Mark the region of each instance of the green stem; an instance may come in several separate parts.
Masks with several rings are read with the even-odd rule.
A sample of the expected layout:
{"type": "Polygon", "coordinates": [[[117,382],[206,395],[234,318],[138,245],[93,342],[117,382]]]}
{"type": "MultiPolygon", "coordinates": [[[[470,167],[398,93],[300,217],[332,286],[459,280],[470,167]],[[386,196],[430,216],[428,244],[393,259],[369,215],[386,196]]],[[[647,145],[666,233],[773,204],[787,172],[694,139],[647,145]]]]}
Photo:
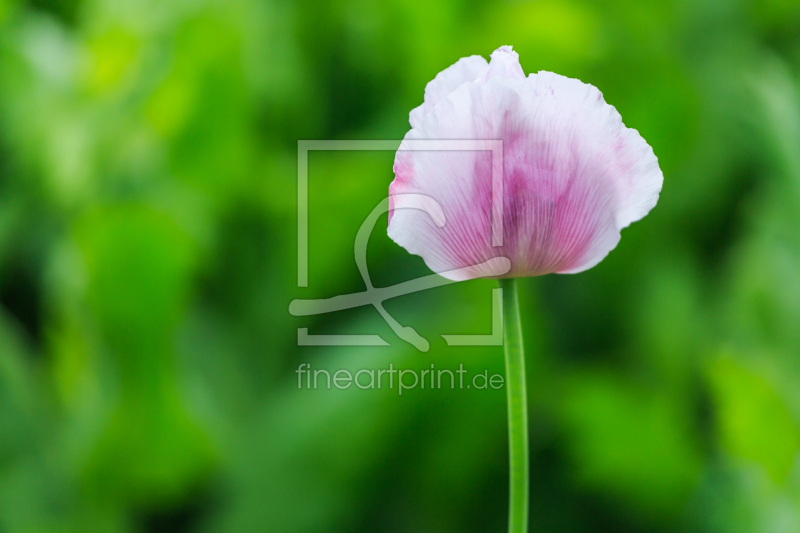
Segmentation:
{"type": "Polygon", "coordinates": [[[510,479],[509,533],[528,533],[529,463],[527,409],[526,376],[516,279],[500,279],[500,286],[503,290],[503,319],[509,434],[510,479]]]}

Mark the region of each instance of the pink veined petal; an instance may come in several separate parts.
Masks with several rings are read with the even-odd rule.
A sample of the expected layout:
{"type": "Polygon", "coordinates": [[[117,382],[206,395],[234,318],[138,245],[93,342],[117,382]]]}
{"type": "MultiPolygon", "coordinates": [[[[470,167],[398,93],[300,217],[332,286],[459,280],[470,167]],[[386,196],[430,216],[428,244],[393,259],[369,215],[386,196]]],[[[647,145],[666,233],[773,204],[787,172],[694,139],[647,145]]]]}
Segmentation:
{"type": "Polygon", "coordinates": [[[460,59],[454,64],[442,71],[426,86],[423,104],[412,110],[409,116],[409,121],[412,128],[417,127],[437,102],[447,97],[448,94],[464,83],[474,81],[485,73],[489,67],[488,62],[481,56],[475,55],[460,59]]]}
{"type": "MultiPolygon", "coordinates": [[[[395,161],[395,179],[390,187],[390,195],[411,192],[429,195],[442,205],[448,223],[439,229],[422,214],[409,210],[397,210],[390,219],[389,236],[412,253],[421,255],[430,268],[439,273],[480,264],[493,257],[508,257],[513,265],[507,277],[580,272],[598,264],[619,242],[621,229],[646,215],[657,201],[663,178],[653,151],[635,130],[625,127],[615,109],[604,101],[600,92],[593,86],[546,71],[522,79],[507,75],[509,60],[517,57],[497,51],[488,72],[495,70],[501,74],[462,84],[440,101],[405,138],[411,139],[502,139],[504,144],[503,247],[491,247],[491,155],[487,152],[398,151],[395,161]],[[493,69],[500,56],[503,68],[493,69]]],[[[468,277],[486,275],[466,270],[468,277]]]]}

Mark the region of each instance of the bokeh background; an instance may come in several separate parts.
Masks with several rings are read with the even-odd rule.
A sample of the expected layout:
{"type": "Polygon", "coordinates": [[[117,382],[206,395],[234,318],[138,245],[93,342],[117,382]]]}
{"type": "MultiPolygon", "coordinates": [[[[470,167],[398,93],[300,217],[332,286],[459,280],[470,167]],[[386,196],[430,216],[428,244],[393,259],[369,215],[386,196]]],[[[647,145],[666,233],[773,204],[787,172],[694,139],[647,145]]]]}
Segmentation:
{"type": "MultiPolygon", "coordinates": [[[[399,139],[408,131],[408,111],[421,103],[425,84],[458,58],[513,44],[526,71],[550,70],[594,84],[654,148],[666,178],[659,204],[647,218],[624,231],[621,243],[603,263],[587,273],[522,280],[521,297],[529,379],[532,459],[532,532],[607,532],[790,533],[800,530],[800,3],[794,0],[562,1],[349,0],[296,2],[287,0],[0,0],[0,532],[503,532],[508,508],[505,391],[298,390],[295,369],[303,362],[315,368],[455,368],[502,373],[502,348],[447,347],[440,334],[490,333],[491,281],[479,280],[397,298],[386,309],[432,342],[426,354],[399,340],[371,308],[297,319],[288,313],[289,301],[364,290],[351,252],[358,225],[388,192],[393,153],[313,152],[310,157],[310,287],[296,288],[296,168],[298,139],[399,139]],[[297,327],[316,333],[378,333],[392,346],[351,348],[297,347],[297,327]]],[[[425,275],[425,265],[386,238],[384,215],[369,242],[370,273],[378,287],[425,275]]]]}

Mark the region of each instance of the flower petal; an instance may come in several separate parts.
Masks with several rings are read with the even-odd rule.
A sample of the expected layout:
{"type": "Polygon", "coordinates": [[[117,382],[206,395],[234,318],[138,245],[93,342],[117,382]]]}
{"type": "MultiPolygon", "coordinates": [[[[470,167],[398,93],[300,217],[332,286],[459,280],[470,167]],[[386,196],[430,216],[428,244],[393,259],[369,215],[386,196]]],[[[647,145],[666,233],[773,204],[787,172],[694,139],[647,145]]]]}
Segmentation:
{"type": "Polygon", "coordinates": [[[494,78],[507,79],[516,79],[525,80],[525,75],[519,63],[519,57],[511,46],[502,46],[491,54],[491,61],[489,67],[481,78],[482,81],[487,81],[494,78]]]}
{"type": "Polygon", "coordinates": [[[619,242],[621,229],[646,215],[657,201],[663,178],[653,151],[636,131],[625,127],[615,109],[604,101],[600,92],[592,85],[544,71],[522,80],[504,73],[514,73],[515,54],[494,52],[488,73],[499,72],[480,80],[464,83],[437,103],[405,139],[502,139],[504,184],[503,205],[503,247],[491,247],[492,188],[491,183],[491,152],[404,151],[401,147],[396,156],[390,194],[415,193],[428,194],[441,205],[448,222],[441,229],[415,210],[397,210],[390,219],[388,235],[410,252],[421,256],[433,271],[443,273],[460,268],[471,278],[487,274],[467,268],[495,257],[508,257],[513,265],[506,277],[533,276],[552,272],[567,273],[581,272],[599,263],[619,242]],[[504,63],[495,70],[495,61],[504,63]]]}
{"type": "Polygon", "coordinates": [[[489,67],[488,62],[481,56],[475,55],[460,59],[454,64],[442,71],[426,86],[423,104],[412,110],[409,116],[409,121],[412,128],[418,127],[424,117],[433,107],[437,103],[462,84],[468,82],[473,81],[485,74],[489,67]]]}

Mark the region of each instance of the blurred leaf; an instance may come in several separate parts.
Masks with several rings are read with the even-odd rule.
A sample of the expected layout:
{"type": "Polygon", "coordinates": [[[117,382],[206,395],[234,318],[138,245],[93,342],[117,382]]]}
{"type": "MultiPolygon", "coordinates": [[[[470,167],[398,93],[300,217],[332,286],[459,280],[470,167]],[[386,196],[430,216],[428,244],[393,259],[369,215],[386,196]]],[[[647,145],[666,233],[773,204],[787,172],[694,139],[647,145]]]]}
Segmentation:
{"type": "Polygon", "coordinates": [[[569,380],[564,401],[563,414],[568,438],[567,447],[576,466],[576,474],[580,482],[591,489],[611,494],[646,515],[652,515],[658,519],[678,516],[698,478],[700,457],[680,401],[660,391],[646,389],[612,377],[606,377],[601,374],[589,374],[569,380]]]}
{"type": "Polygon", "coordinates": [[[714,393],[714,400],[717,405],[719,438],[724,449],[731,454],[762,465],[775,483],[784,481],[800,447],[800,432],[786,405],[769,382],[728,357],[719,357],[709,365],[709,377],[714,393]]]}

